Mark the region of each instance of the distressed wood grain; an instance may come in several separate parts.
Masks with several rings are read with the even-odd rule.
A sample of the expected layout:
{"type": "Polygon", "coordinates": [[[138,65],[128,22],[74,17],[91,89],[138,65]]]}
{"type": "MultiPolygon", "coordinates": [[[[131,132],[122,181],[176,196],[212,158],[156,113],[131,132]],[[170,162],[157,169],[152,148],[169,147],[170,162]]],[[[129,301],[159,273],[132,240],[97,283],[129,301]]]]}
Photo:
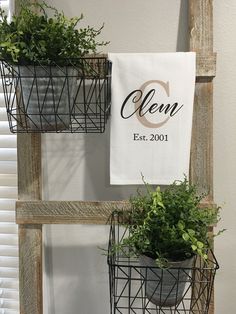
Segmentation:
{"type": "Polygon", "coordinates": [[[211,200],[213,199],[213,161],[212,163],[213,155],[213,104],[212,100],[213,86],[211,82],[207,82],[203,78],[202,81],[196,84],[195,91],[194,108],[193,119],[192,138],[191,151],[190,174],[191,181],[197,185],[200,193],[206,194],[208,199],[211,200]]]}
{"type": "Polygon", "coordinates": [[[19,285],[20,293],[20,314],[39,314],[43,313],[42,292],[42,225],[19,225],[19,245],[20,251],[19,260],[20,268],[19,279],[20,287],[19,285]]]}
{"type": "Polygon", "coordinates": [[[208,52],[209,53],[202,53],[201,51],[196,53],[196,74],[197,80],[201,79],[202,77],[207,78],[211,80],[216,74],[216,57],[217,57],[216,53],[212,53],[208,52]]]}
{"type": "MultiPolygon", "coordinates": [[[[36,225],[31,225],[23,224],[19,225],[19,290],[20,310],[20,314],[43,314],[42,279],[42,226],[36,222],[36,225]]],[[[41,200],[41,138],[40,134],[17,134],[18,169],[18,200],[41,200]]]]}
{"type": "MultiPolygon", "coordinates": [[[[212,94],[213,85],[212,80],[208,77],[202,77],[197,80],[194,107],[193,130],[191,148],[191,164],[190,177],[192,182],[196,183],[200,188],[200,192],[207,193],[209,199],[213,199],[213,149],[212,145],[213,139],[213,92],[212,94]]],[[[197,54],[204,55],[213,54],[213,6],[211,0],[198,0],[200,1],[189,0],[189,45],[190,51],[196,51],[197,54]]]]}
{"type": "MultiPolygon", "coordinates": [[[[43,314],[42,282],[42,226],[36,222],[36,225],[31,225],[21,224],[19,227],[19,284],[20,314],[43,314]]],[[[41,200],[41,138],[40,134],[17,134],[18,169],[18,200],[41,200]]]]}
{"type": "Polygon", "coordinates": [[[45,224],[106,224],[111,214],[115,210],[126,210],[130,209],[130,203],[127,201],[103,201],[99,202],[71,201],[44,201],[40,202],[30,201],[26,202],[22,201],[23,202],[17,202],[16,209],[16,222],[20,224],[23,223],[32,224],[36,223],[45,224]]]}
{"type": "MultiPolygon", "coordinates": [[[[191,149],[190,176],[191,182],[196,183],[199,187],[199,192],[207,194],[206,200],[213,203],[213,86],[212,79],[213,77],[201,75],[197,79],[194,106],[193,125],[191,149]]],[[[200,55],[214,55],[213,50],[213,0],[189,0],[189,45],[190,51],[196,51],[198,56],[200,55]]],[[[206,295],[203,294],[199,301],[195,303],[192,309],[193,313],[198,313],[199,309],[202,309],[203,300],[206,299],[206,295]]],[[[214,290],[213,292],[208,314],[214,314],[214,298],[213,300],[214,290]]],[[[195,292],[202,288],[195,286],[192,291],[192,302],[197,296],[195,292]]],[[[216,58],[215,60],[208,61],[214,63],[214,69],[216,64],[216,58]]],[[[206,64],[206,68],[211,68],[212,65],[206,64]]],[[[201,285],[201,283],[196,284],[201,285]]]]}
{"type": "Polygon", "coordinates": [[[213,52],[213,0],[189,0],[189,29],[190,39],[189,44],[190,42],[190,51],[195,51],[201,53],[205,53],[207,54],[213,52]]]}
{"type": "Polygon", "coordinates": [[[26,200],[36,200],[41,199],[41,184],[42,186],[41,177],[41,134],[26,134],[17,134],[17,141],[18,181],[18,198],[26,200]]]}

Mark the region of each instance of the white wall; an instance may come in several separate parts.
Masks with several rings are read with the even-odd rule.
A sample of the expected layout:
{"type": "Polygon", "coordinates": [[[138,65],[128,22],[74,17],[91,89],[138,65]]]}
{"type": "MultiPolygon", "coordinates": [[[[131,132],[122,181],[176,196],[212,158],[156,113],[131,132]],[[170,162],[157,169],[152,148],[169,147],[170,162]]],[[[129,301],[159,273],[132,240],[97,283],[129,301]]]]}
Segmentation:
{"type": "MultiPolygon", "coordinates": [[[[216,279],[216,314],[234,314],[234,299],[236,272],[235,263],[236,255],[235,251],[236,219],[234,212],[236,165],[235,161],[236,151],[236,107],[234,101],[236,97],[236,90],[234,86],[236,73],[236,42],[234,38],[234,31],[236,27],[236,2],[231,0],[214,0],[215,24],[215,49],[218,53],[218,69],[214,93],[214,180],[216,201],[224,207],[222,214],[222,225],[228,229],[226,233],[216,240],[216,251],[221,267],[216,279]]],[[[96,246],[106,245],[108,233],[107,227],[85,226],[67,226],[62,225],[45,228],[45,286],[44,290],[45,304],[45,314],[104,314],[109,312],[107,274],[106,259],[100,253],[96,246]]],[[[186,51],[187,21],[187,0],[153,0],[145,1],[89,0],[85,1],[79,0],[64,1],[60,0],[48,0],[47,2],[63,10],[68,16],[79,15],[82,11],[85,16],[84,25],[90,24],[98,27],[105,21],[105,27],[102,38],[112,42],[104,51],[121,52],[186,51]]],[[[43,165],[44,199],[66,200],[119,199],[127,198],[137,187],[110,187],[109,182],[109,133],[107,128],[107,133],[100,135],[60,134],[43,136],[43,165]]]]}
{"type": "Polygon", "coordinates": [[[216,314],[232,314],[236,312],[235,307],[236,275],[236,271],[235,267],[236,261],[236,210],[235,206],[236,202],[236,141],[235,137],[236,133],[236,90],[235,86],[236,76],[236,42],[234,38],[236,27],[236,1],[228,0],[221,1],[215,0],[215,21],[214,25],[215,45],[215,50],[218,54],[217,77],[215,78],[214,93],[214,185],[215,199],[218,204],[222,204],[222,221],[220,225],[227,228],[227,232],[216,240],[216,251],[221,267],[219,274],[217,275],[216,290],[216,314]]]}

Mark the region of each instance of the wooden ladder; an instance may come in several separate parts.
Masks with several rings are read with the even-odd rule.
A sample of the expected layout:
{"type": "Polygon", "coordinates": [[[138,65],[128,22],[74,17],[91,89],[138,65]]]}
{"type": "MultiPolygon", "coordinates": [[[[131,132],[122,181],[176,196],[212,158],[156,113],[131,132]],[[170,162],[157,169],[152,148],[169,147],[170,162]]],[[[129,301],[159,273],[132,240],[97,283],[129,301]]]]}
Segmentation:
{"type": "MultiPolygon", "coordinates": [[[[41,134],[17,134],[18,162],[18,190],[19,200],[16,204],[16,221],[19,226],[19,270],[20,292],[20,314],[43,314],[42,261],[42,224],[80,224],[84,223],[95,224],[105,224],[114,207],[128,209],[130,204],[126,201],[107,202],[57,201],[41,201],[42,186],[41,181],[41,134]]],[[[213,80],[216,70],[216,55],[213,51],[213,0],[189,0],[189,51],[197,51],[197,70],[192,139],[190,175],[191,182],[196,183],[200,186],[201,192],[207,193],[204,206],[213,205],[213,149],[212,145],[213,139],[213,80]]],[[[214,303],[212,298],[209,314],[214,314],[214,303]]]]}

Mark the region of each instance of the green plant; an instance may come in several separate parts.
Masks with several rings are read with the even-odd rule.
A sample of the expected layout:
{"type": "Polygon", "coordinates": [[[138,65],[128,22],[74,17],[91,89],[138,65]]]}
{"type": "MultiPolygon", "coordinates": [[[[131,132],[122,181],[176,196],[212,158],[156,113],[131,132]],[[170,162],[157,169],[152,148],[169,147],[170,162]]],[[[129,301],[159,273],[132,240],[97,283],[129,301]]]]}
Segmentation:
{"type": "Polygon", "coordinates": [[[75,29],[83,16],[71,18],[65,17],[64,13],[46,4],[45,2],[32,4],[28,0],[22,2],[19,14],[13,16],[12,21],[8,24],[7,17],[2,9],[0,9],[0,58],[5,59],[14,63],[19,63],[30,64],[38,61],[42,61],[46,64],[59,59],[70,58],[78,58],[90,53],[95,53],[98,47],[108,44],[108,42],[99,42],[95,39],[102,32],[103,26],[97,30],[89,26],[85,28],[75,29]],[[52,17],[49,16],[47,12],[52,13],[52,17]]]}
{"type": "Polygon", "coordinates": [[[159,186],[154,190],[145,182],[146,194],[140,193],[130,199],[132,210],[125,214],[126,221],[128,221],[127,227],[129,230],[129,236],[123,239],[120,244],[113,248],[115,251],[120,250],[124,251],[127,246],[130,252],[136,255],[144,254],[152,258],[156,259],[158,266],[165,266],[168,261],[180,261],[190,257],[196,254],[207,260],[207,252],[211,245],[212,236],[209,232],[209,226],[215,224],[219,219],[219,208],[200,208],[199,206],[203,196],[198,196],[196,186],[190,185],[186,178],[182,181],[177,181],[162,191],[159,186]]]}

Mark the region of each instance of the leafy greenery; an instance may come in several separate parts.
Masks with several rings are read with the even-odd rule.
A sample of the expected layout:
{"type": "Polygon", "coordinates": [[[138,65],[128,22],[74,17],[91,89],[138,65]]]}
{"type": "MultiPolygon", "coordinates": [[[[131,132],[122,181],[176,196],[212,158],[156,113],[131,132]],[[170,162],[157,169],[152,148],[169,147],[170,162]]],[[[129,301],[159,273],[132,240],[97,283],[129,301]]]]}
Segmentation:
{"type": "Polygon", "coordinates": [[[164,266],[167,261],[180,261],[189,258],[195,254],[200,255],[203,259],[207,260],[207,251],[211,244],[211,237],[209,233],[209,226],[216,223],[219,219],[219,208],[200,208],[199,205],[203,196],[198,196],[196,186],[190,185],[186,178],[182,181],[175,182],[162,191],[158,186],[154,191],[146,182],[145,184],[147,189],[145,194],[139,192],[135,197],[131,198],[132,210],[127,213],[129,237],[125,238],[114,250],[123,250],[127,245],[134,254],[143,254],[156,259],[158,266],[164,266]]]}
{"type": "Polygon", "coordinates": [[[69,58],[78,58],[90,53],[95,53],[98,46],[102,46],[108,44],[107,42],[97,42],[96,38],[101,33],[103,26],[97,30],[89,26],[85,28],[76,29],[78,23],[82,20],[83,16],[71,18],[65,17],[64,13],[44,3],[46,2],[33,4],[29,0],[22,2],[19,14],[14,16],[10,24],[7,22],[7,17],[2,9],[0,9],[0,57],[15,63],[19,63],[30,64],[39,61],[46,63],[60,59],[69,58]],[[48,16],[48,12],[52,12],[52,17],[48,16]]]}

